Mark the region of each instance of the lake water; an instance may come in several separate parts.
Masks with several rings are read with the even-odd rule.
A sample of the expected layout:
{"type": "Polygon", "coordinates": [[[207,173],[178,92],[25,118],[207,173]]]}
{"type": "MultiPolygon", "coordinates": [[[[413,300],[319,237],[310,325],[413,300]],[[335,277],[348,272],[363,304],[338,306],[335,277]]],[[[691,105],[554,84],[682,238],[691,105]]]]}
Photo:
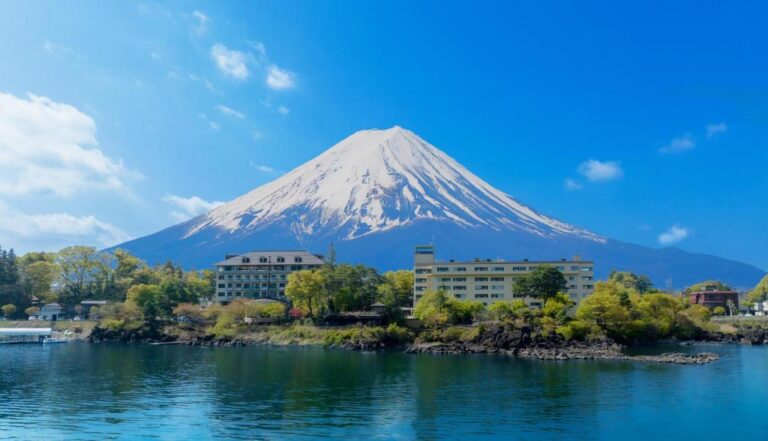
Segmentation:
{"type": "Polygon", "coordinates": [[[462,356],[409,355],[398,353],[360,353],[319,349],[207,348],[176,346],[126,346],[74,343],[63,345],[0,345],[0,439],[76,439],[80,440],[133,439],[200,440],[211,439],[445,439],[468,440],[499,439],[539,440],[558,439],[663,439],[688,440],[768,439],[768,347],[708,346],[693,349],[721,353],[722,360],[702,367],[614,361],[543,362],[484,355],[462,356]]]}

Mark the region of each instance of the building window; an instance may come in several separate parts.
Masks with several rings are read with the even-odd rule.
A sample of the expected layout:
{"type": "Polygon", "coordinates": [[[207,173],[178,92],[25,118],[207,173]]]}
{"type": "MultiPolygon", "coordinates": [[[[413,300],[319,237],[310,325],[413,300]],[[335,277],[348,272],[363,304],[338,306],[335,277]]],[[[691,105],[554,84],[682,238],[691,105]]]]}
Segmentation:
{"type": "Polygon", "coordinates": [[[415,286],[415,291],[424,291],[425,289],[425,287],[421,286],[417,286],[416,288],[415,286]]]}
{"type": "Polygon", "coordinates": [[[453,288],[453,290],[466,290],[467,288],[467,286],[465,285],[455,285],[451,288],[453,288]]]}
{"type": "Polygon", "coordinates": [[[466,272],[466,267],[456,267],[455,270],[457,272],[466,272]]]}
{"type": "Polygon", "coordinates": [[[589,284],[585,284],[584,286],[583,284],[583,289],[593,289],[593,285],[589,284]]]}
{"type": "Polygon", "coordinates": [[[450,282],[451,280],[451,278],[449,277],[441,277],[440,280],[442,282],[450,282]]]}
{"type": "Polygon", "coordinates": [[[492,285],[491,288],[491,290],[499,291],[503,291],[504,290],[504,286],[502,285],[492,285]]]}
{"type": "Polygon", "coordinates": [[[467,280],[467,278],[465,277],[455,277],[451,280],[454,282],[466,282],[467,280]]]}
{"type": "Polygon", "coordinates": [[[524,266],[513,266],[512,270],[515,271],[526,271],[526,267],[524,266]]]}
{"type": "Polygon", "coordinates": [[[492,294],[491,293],[490,298],[494,298],[498,299],[499,298],[503,298],[503,294],[492,294]]]}
{"type": "Polygon", "coordinates": [[[241,259],[241,263],[250,263],[250,258],[246,257],[242,257],[241,259]]]}
{"type": "Polygon", "coordinates": [[[474,267],[474,271],[478,272],[487,271],[488,271],[488,267],[474,267]]]}
{"type": "Polygon", "coordinates": [[[294,262],[297,263],[301,263],[303,261],[302,257],[297,256],[295,257],[294,258],[294,262]]]}
{"type": "Polygon", "coordinates": [[[497,282],[502,282],[504,281],[504,277],[500,277],[496,276],[498,277],[492,277],[491,276],[490,281],[497,282]]]}
{"type": "Polygon", "coordinates": [[[427,269],[419,268],[420,269],[416,269],[415,273],[418,274],[429,274],[431,273],[431,269],[427,269]]]}
{"type": "Polygon", "coordinates": [[[285,258],[281,256],[278,256],[276,260],[279,263],[283,263],[285,262],[285,258]]]}
{"type": "Polygon", "coordinates": [[[427,278],[415,278],[415,283],[426,283],[427,278]]]}
{"type": "Polygon", "coordinates": [[[436,271],[439,272],[448,272],[448,267],[437,267],[436,271]]]}
{"type": "Polygon", "coordinates": [[[267,263],[268,261],[269,260],[265,257],[260,257],[259,260],[260,263],[267,263]]]}
{"type": "Polygon", "coordinates": [[[488,290],[489,288],[489,286],[487,285],[479,285],[474,288],[477,290],[488,290]]]}
{"type": "Polygon", "coordinates": [[[476,293],[474,296],[474,298],[489,298],[489,294],[484,294],[476,293]]]}
{"type": "Polygon", "coordinates": [[[474,277],[474,281],[478,282],[486,282],[490,279],[487,277],[474,277]]]}
{"type": "Polygon", "coordinates": [[[494,271],[498,272],[502,272],[506,269],[503,267],[494,267],[494,271]]]}

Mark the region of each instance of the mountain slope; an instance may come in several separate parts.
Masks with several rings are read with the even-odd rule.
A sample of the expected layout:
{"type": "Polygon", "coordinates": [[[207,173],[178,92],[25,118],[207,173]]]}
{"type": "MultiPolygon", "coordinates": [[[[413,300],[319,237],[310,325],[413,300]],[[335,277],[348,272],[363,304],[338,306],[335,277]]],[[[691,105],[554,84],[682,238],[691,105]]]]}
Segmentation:
{"type": "Polygon", "coordinates": [[[334,241],[339,259],[372,265],[382,269],[410,267],[413,244],[431,242],[437,246],[439,255],[446,258],[503,257],[511,259],[553,259],[578,254],[595,261],[597,273],[604,274],[611,269],[628,269],[650,275],[658,284],[672,283],[676,287],[704,278],[721,278],[739,286],[757,281],[763,272],[749,265],[672,249],[657,250],[614,241],[541,214],[488,184],[450,157],[408,130],[395,127],[387,130],[368,130],[355,133],[322,154],[275,180],[205,214],[152,235],[119,245],[152,262],[169,259],[200,268],[209,266],[225,254],[265,248],[305,248],[322,253],[334,241]]]}

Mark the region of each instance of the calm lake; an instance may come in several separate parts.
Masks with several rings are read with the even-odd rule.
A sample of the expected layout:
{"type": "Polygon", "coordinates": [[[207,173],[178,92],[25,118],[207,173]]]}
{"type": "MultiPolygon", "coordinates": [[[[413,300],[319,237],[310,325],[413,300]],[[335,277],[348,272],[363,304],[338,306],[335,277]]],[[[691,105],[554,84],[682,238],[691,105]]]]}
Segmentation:
{"type": "Polygon", "coordinates": [[[135,439],[201,440],[210,439],[446,439],[469,440],[496,439],[544,440],[549,439],[666,439],[689,440],[768,439],[768,347],[702,346],[693,350],[719,352],[722,360],[702,367],[615,361],[543,362],[484,355],[466,356],[409,355],[398,353],[360,353],[320,349],[206,348],[179,346],[126,346],[74,343],[62,345],[0,345],[0,439],[76,439],[80,440],[135,439]]]}

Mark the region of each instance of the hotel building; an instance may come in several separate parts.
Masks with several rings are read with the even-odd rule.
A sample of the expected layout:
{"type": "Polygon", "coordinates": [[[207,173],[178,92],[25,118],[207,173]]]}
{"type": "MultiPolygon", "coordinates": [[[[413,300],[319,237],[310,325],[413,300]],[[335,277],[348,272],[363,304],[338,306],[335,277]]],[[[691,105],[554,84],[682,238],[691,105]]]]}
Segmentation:
{"type": "Polygon", "coordinates": [[[593,262],[581,260],[578,256],[570,260],[563,259],[558,261],[514,261],[483,259],[476,259],[469,261],[436,261],[434,246],[420,245],[415,247],[414,258],[414,306],[427,290],[443,290],[457,299],[481,301],[485,306],[500,300],[522,299],[530,304],[539,304],[538,300],[513,291],[513,282],[515,278],[529,273],[539,266],[548,266],[555,267],[563,273],[568,284],[567,292],[573,301],[578,302],[594,291],[594,273],[593,262]]]}
{"type": "Polygon", "coordinates": [[[288,274],[300,270],[310,270],[320,268],[324,263],[322,256],[299,250],[289,250],[287,251],[256,251],[238,255],[227,255],[224,260],[215,264],[217,268],[216,287],[214,302],[226,303],[238,298],[266,298],[286,300],[285,289],[288,274]]]}

